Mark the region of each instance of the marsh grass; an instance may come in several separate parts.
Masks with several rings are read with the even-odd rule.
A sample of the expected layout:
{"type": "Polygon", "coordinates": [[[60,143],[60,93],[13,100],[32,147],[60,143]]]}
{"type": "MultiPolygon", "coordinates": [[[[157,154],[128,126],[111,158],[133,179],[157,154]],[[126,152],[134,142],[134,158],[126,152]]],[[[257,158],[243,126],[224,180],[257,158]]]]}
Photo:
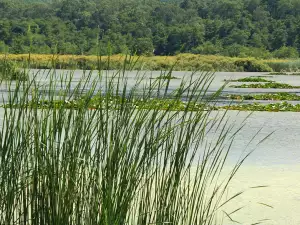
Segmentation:
{"type": "MultiPolygon", "coordinates": [[[[299,71],[298,61],[292,60],[264,60],[252,58],[242,58],[213,55],[185,54],[181,54],[173,56],[155,56],[141,57],[142,59],[136,64],[135,69],[143,68],[145,70],[167,70],[176,63],[174,69],[179,70],[192,71],[196,70],[209,71],[246,71],[250,72],[295,71],[299,71]]],[[[31,54],[31,68],[44,69],[97,69],[99,62],[97,56],[67,55],[55,55],[56,64],[52,64],[53,55],[37,54],[31,54]]],[[[114,55],[112,56],[103,56],[100,62],[103,69],[108,69],[107,61],[110,60],[110,69],[121,69],[123,65],[123,62],[126,57],[125,55],[114,55]]],[[[28,54],[21,54],[19,55],[9,54],[8,59],[22,64],[28,60],[28,54]]],[[[6,56],[0,54],[0,61],[6,56]]]]}
{"type": "Polygon", "coordinates": [[[222,209],[232,200],[240,196],[242,192],[227,196],[228,186],[247,156],[241,158],[226,177],[220,178],[225,165],[235,134],[240,130],[229,124],[226,118],[226,112],[218,113],[205,109],[214,104],[213,100],[219,95],[221,90],[209,98],[204,98],[214,75],[210,73],[203,73],[199,76],[194,75],[183,80],[176,90],[169,90],[170,81],[145,79],[143,72],[137,72],[136,83],[130,86],[125,75],[127,69],[132,67],[133,60],[129,58],[124,62],[123,69],[115,72],[111,78],[104,72],[100,70],[95,78],[90,72],[84,76],[79,83],[73,86],[72,79],[73,74],[58,76],[55,71],[48,73],[46,85],[36,81],[37,74],[26,81],[10,82],[6,105],[2,110],[0,134],[0,224],[81,224],[123,225],[128,224],[146,225],[153,224],[220,224],[219,217],[226,217],[232,220],[239,209],[225,214],[222,209]],[[159,105],[153,104],[150,110],[144,107],[137,108],[135,102],[162,98],[167,97],[173,100],[163,111],[159,105]],[[183,110],[172,110],[172,105],[184,98],[186,102],[183,110]],[[59,101],[57,107],[38,107],[41,102],[54,102],[59,101]],[[202,110],[192,111],[187,109],[195,102],[201,104],[202,110]],[[207,133],[215,131],[214,139],[211,143],[207,139],[207,133]],[[91,109],[91,104],[95,104],[96,98],[99,107],[91,109]],[[76,101],[76,107],[68,107],[71,101],[76,101]]]}
{"type": "Polygon", "coordinates": [[[290,60],[286,59],[288,60],[267,60],[264,62],[274,70],[272,71],[279,72],[286,71],[288,72],[299,71],[300,67],[300,60],[290,60]]]}

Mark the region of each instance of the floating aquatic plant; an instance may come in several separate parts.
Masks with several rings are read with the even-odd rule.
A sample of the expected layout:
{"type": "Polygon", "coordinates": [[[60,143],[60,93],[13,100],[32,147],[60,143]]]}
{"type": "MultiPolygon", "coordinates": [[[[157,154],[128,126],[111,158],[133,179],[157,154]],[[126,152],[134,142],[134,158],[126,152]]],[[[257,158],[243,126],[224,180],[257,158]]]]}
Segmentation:
{"type": "Polygon", "coordinates": [[[287,111],[294,112],[300,112],[300,104],[292,104],[285,102],[279,102],[281,103],[263,104],[254,103],[252,104],[241,104],[237,105],[223,106],[219,108],[221,108],[229,110],[250,111],[264,111],[275,112],[284,111],[289,112],[287,111]]]}
{"type": "Polygon", "coordinates": [[[266,88],[283,89],[299,89],[300,87],[300,86],[294,86],[287,84],[281,83],[277,83],[274,82],[270,83],[265,83],[249,84],[236,85],[232,85],[229,87],[238,88],[266,88]]]}
{"type": "Polygon", "coordinates": [[[223,81],[236,82],[274,82],[266,79],[264,79],[260,77],[245,77],[247,78],[243,78],[234,80],[225,80],[223,81]]]}
{"type": "Polygon", "coordinates": [[[292,101],[300,101],[300,96],[295,94],[281,92],[279,93],[270,93],[264,94],[246,95],[230,95],[226,96],[230,99],[237,100],[278,100],[283,101],[281,100],[292,101]]]}

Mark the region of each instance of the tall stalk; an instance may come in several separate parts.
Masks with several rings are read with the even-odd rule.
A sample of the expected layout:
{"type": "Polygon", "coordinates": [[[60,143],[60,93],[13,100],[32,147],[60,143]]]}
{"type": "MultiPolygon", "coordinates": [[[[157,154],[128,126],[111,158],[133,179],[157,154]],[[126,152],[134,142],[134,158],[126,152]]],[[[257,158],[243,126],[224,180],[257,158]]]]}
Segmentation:
{"type": "Polygon", "coordinates": [[[126,69],[130,68],[129,59],[124,62],[124,69],[116,72],[110,76],[99,71],[97,77],[88,71],[74,87],[72,72],[59,77],[55,71],[51,74],[46,87],[37,82],[36,76],[29,80],[15,83],[8,95],[8,102],[4,108],[0,136],[0,224],[81,224],[123,225],[128,224],[146,225],[153,224],[217,224],[217,217],[222,211],[222,207],[229,202],[224,198],[229,183],[244,159],[238,163],[226,180],[220,180],[219,176],[223,169],[230,148],[225,148],[225,143],[233,139],[227,135],[233,128],[226,123],[224,113],[216,115],[210,107],[218,93],[210,97],[206,94],[213,77],[212,73],[195,74],[181,82],[177,89],[170,90],[170,80],[154,80],[137,71],[136,83],[130,84],[126,76],[126,69]],[[149,99],[160,98],[173,99],[163,111],[160,105],[154,104],[149,108],[149,99]],[[210,143],[207,139],[207,133],[213,129],[219,130],[214,141],[210,143]],[[172,104],[176,104],[183,99],[187,100],[184,110],[174,110],[172,104]],[[196,103],[203,106],[196,111],[191,111],[189,106],[196,103]],[[52,107],[40,107],[45,100],[53,102],[52,107]],[[91,110],[91,105],[95,104],[95,99],[99,99],[96,109],[91,110]],[[69,102],[76,100],[73,107],[69,107],[69,102]],[[143,101],[147,107],[135,104],[143,101]],[[58,105],[54,100],[61,100],[58,105]]]}

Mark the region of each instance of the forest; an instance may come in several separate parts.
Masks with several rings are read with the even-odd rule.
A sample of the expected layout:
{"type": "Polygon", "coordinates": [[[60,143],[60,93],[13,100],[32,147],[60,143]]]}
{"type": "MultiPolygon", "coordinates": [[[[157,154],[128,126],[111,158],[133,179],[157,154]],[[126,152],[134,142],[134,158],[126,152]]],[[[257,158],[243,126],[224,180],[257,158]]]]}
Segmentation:
{"type": "Polygon", "coordinates": [[[79,55],[114,54],[161,55],[175,55],[181,53],[190,53],[208,55],[220,55],[234,57],[252,57],[265,59],[272,58],[298,58],[300,50],[300,0],[294,0],[158,0],[25,0],[21,1],[13,0],[0,0],[0,52],[16,54],[27,53],[50,54],[54,53],[79,55]]]}

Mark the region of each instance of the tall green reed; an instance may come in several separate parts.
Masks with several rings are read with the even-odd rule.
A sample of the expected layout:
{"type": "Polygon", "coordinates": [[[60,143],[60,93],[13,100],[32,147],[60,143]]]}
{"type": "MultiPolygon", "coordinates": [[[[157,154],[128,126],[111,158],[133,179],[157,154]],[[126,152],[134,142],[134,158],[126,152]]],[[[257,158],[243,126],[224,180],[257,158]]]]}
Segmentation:
{"type": "Polygon", "coordinates": [[[218,224],[218,217],[222,212],[222,208],[241,193],[226,198],[226,189],[245,158],[240,160],[225,180],[219,179],[231,147],[224,144],[233,142],[233,137],[228,135],[234,130],[226,121],[226,112],[216,113],[209,108],[221,90],[209,97],[207,91],[214,77],[212,73],[193,74],[179,83],[176,89],[172,89],[171,80],[151,79],[141,71],[137,71],[135,83],[131,84],[126,75],[126,70],[131,68],[133,62],[128,58],[124,63],[123,69],[110,74],[100,70],[95,77],[92,72],[85,71],[85,75],[75,86],[73,82],[74,73],[59,75],[55,70],[47,74],[48,83],[41,85],[38,73],[26,81],[17,81],[9,90],[6,105],[2,110],[2,124],[0,132],[0,224],[92,224],[115,225],[136,224],[140,225],[159,224],[218,224]],[[152,98],[165,98],[172,99],[174,103],[186,99],[186,109],[179,111],[173,110],[172,105],[163,110],[155,104],[151,109],[136,108],[135,101],[146,101],[152,98]],[[44,100],[53,101],[58,99],[63,103],[54,107],[39,108],[39,104],[44,100]],[[196,111],[187,110],[195,101],[202,104],[203,108],[196,111]],[[213,142],[208,142],[207,137],[210,130],[218,130],[213,142]],[[96,95],[99,100],[97,109],[92,110],[90,106],[96,95]],[[81,103],[72,108],[66,106],[75,98],[81,103]]]}

